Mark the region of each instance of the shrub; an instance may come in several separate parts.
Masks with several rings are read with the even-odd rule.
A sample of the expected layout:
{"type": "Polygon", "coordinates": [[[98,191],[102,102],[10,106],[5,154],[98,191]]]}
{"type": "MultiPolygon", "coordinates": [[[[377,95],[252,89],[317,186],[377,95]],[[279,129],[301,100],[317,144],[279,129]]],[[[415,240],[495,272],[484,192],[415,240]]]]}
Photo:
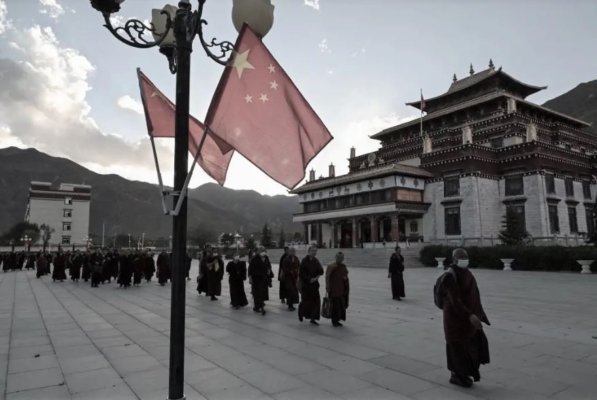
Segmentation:
{"type": "MultiPolygon", "coordinates": [[[[499,245],[488,247],[471,247],[465,248],[470,256],[469,268],[498,269],[503,269],[502,259],[514,259],[512,266],[513,270],[536,271],[579,271],[581,267],[576,260],[597,260],[597,248],[586,246],[575,247],[553,246],[507,246],[499,245]]],[[[423,265],[431,267],[437,267],[436,257],[446,257],[445,264],[449,265],[452,261],[451,254],[455,247],[439,245],[431,245],[420,249],[420,260],[423,265]]],[[[597,271],[597,261],[592,267],[592,271],[597,271]]]]}

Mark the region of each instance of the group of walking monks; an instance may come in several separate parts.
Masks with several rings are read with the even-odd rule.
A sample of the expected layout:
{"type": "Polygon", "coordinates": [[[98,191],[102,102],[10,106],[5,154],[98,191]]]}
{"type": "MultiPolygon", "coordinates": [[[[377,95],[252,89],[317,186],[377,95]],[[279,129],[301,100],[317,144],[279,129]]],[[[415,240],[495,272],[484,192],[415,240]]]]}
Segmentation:
{"type": "MultiPolygon", "coordinates": [[[[438,281],[434,290],[435,304],[442,309],[448,369],[451,373],[449,383],[467,388],[480,380],[480,365],[490,363],[489,346],[482,324],[490,324],[481,303],[480,293],[475,278],[468,268],[468,253],[463,249],[455,249],[452,255],[452,262],[438,281]]],[[[161,252],[154,263],[153,253],[125,251],[122,255],[117,250],[99,251],[71,252],[5,253],[0,255],[0,261],[3,272],[37,268],[37,278],[50,275],[54,282],[67,280],[66,270],[73,282],[90,281],[92,288],[114,280],[122,287],[139,286],[143,278],[149,283],[156,272],[160,286],[166,284],[171,276],[171,253],[161,252]]],[[[343,253],[337,252],[334,263],[327,266],[325,272],[317,257],[317,247],[311,246],[306,257],[299,261],[294,248],[286,248],[279,262],[278,277],[280,288],[280,298],[287,306],[288,311],[295,311],[298,303],[298,320],[308,319],[312,325],[318,325],[321,316],[320,277],[325,279],[327,311],[334,327],[342,326],[341,321],[346,321],[346,313],[349,303],[350,286],[343,253]]],[[[237,255],[224,267],[223,257],[211,246],[207,246],[201,255],[197,290],[216,301],[221,294],[224,274],[228,274],[231,305],[235,310],[249,305],[243,284],[248,278],[254,304],[253,311],[266,315],[265,302],[269,300],[269,290],[275,277],[265,248],[259,247],[256,253],[250,255],[248,264],[237,255]]],[[[404,260],[399,246],[389,260],[388,277],[391,281],[392,299],[399,301],[405,298],[404,269],[404,260]]],[[[192,259],[187,255],[186,269],[188,278],[192,259]]]]}
{"type": "MultiPolygon", "coordinates": [[[[314,325],[318,325],[321,315],[320,278],[325,275],[326,296],[330,306],[330,318],[334,327],[342,326],[341,320],[345,322],[349,296],[349,283],[347,266],[343,263],[344,257],[342,253],[336,254],[336,261],[328,266],[325,273],[319,261],[316,257],[317,250],[316,246],[311,246],[306,257],[301,260],[297,258],[295,249],[286,247],[279,263],[278,275],[281,299],[288,305],[288,311],[296,311],[295,305],[298,304],[298,317],[301,322],[306,318],[314,325]]],[[[264,247],[259,247],[256,253],[249,256],[248,269],[245,261],[241,261],[238,253],[225,267],[221,256],[216,249],[208,245],[201,256],[199,271],[197,291],[205,294],[213,301],[217,301],[222,289],[221,283],[225,272],[229,275],[231,306],[236,309],[247,306],[248,302],[243,283],[248,279],[254,304],[253,311],[266,315],[265,302],[269,300],[269,291],[275,277],[270,260],[264,247]]]]}
{"type": "MultiPolygon", "coordinates": [[[[171,255],[163,251],[157,258],[157,270],[153,254],[142,251],[127,251],[121,254],[117,250],[107,251],[98,250],[82,252],[59,251],[53,254],[48,252],[29,253],[22,256],[15,253],[8,253],[1,257],[4,272],[20,269],[18,260],[23,257],[26,261],[25,265],[26,269],[37,269],[37,279],[50,274],[53,282],[63,282],[68,279],[67,272],[74,283],[82,279],[86,282],[91,281],[91,287],[99,287],[99,284],[111,283],[112,279],[122,287],[139,286],[144,278],[149,283],[157,272],[158,283],[165,285],[171,277],[171,255]],[[13,263],[13,258],[18,261],[13,263]]],[[[190,256],[186,265],[190,266],[190,256]]]]}

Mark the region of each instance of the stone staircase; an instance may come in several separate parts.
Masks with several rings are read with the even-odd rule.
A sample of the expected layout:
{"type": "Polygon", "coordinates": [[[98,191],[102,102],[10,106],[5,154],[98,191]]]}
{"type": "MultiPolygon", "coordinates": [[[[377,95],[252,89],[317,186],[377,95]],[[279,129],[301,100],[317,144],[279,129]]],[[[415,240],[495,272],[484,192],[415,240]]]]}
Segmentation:
{"type": "MultiPolygon", "coordinates": [[[[326,266],[334,262],[336,253],[342,251],[345,257],[344,261],[349,268],[376,268],[387,269],[390,257],[393,252],[392,248],[383,249],[318,249],[317,256],[323,266],[326,266]]],[[[405,260],[405,268],[419,268],[424,266],[419,261],[419,256],[420,246],[401,249],[405,260]]],[[[269,249],[268,254],[272,263],[278,263],[283,253],[282,249],[269,249]]],[[[296,250],[297,256],[301,259],[305,257],[308,251],[304,250],[296,250]]]]}

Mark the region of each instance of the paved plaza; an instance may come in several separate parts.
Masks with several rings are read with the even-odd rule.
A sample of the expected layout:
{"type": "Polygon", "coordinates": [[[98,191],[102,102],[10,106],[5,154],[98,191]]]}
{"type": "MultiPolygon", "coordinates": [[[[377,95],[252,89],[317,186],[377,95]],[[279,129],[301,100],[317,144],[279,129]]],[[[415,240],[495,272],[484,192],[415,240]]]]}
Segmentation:
{"type": "MultiPolygon", "coordinates": [[[[365,399],[479,399],[597,399],[597,277],[574,274],[486,271],[475,271],[491,326],[486,328],[491,350],[492,364],[482,367],[482,381],[469,390],[449,385],[445,361],[441,313],[432,303],[432,287],[439,272],[434,269],[412,269],[406,271],[407,299],[402,302],[392,301],[385,269],[351,269],[351,302],[344,328],[333,328],[328,320],[322,320],[319,328],[302,323],[277,300],[277,288],[271,289],[266,317],[253,313],[251,306],[236,312],[229,307],[228,284],[224,282],[224,293],[218,303],[197,295],[194,279],[187,284],[186,393],[188,399],[232,400],[365,399]]],[[[36,279],[34,272],[0,273],[0,400],[35,399],[166,399],[168,382],[170,286],[160,287],[156,282],[123,290],[112,284],[93,289],[86,283],[52,283],[51,278],[36,279]]],[[[197,277],[196,264],[192,276],[197,277]]]]}

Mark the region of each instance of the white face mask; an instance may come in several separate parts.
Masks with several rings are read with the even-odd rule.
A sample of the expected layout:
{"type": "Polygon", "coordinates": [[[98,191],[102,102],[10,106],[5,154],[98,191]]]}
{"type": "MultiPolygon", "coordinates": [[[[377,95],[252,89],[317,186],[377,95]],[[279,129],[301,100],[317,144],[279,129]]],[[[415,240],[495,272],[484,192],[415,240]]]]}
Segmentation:
{"type": "Polygon", "coordinates": [[[465,268],[467,268],[469,264],[469,260],[468,259],[462,260],[462,259],[457,261],[457,266],[464,269],[465,268]]]}

